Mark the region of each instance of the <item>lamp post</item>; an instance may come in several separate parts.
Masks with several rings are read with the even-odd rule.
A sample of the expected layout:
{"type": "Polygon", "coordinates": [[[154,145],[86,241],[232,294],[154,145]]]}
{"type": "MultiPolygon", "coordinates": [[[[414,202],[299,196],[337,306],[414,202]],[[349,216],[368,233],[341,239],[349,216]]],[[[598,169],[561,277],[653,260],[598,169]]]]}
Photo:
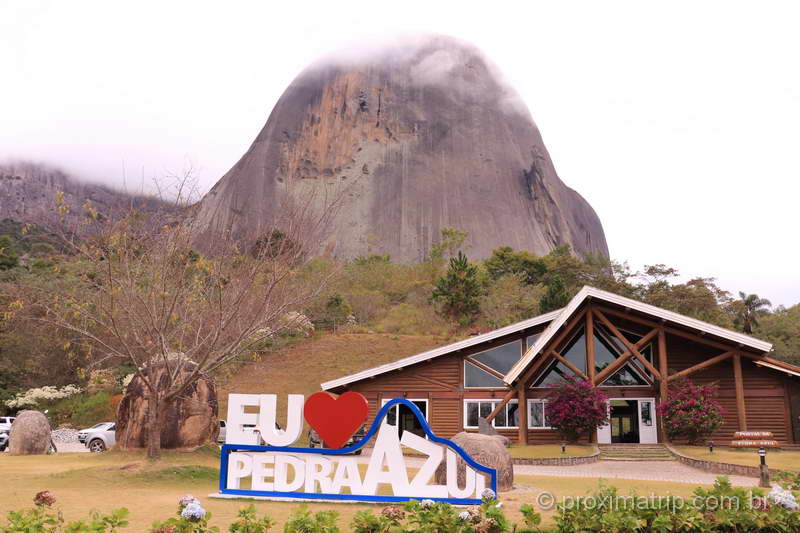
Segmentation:
{"type": "Polygon", "coordinates": [[[566,452],[566,443],[562,441],[561,444],[561,454],[565,454],[566,452]]]}
{"type": "Polygon", "coordinates": [[[708,445],[710,453],[713,453],[714,451],[714,442],[712,441],[708,441],[708,445]]]}
{"type": "Polygon", "coordinates": [[[758,449],[758,454],[760,458],[760,481],[759,486],[762,487],[769,488],[770,484],[769,471],[766,462],[766,448],[762,447],[758,449]]]}

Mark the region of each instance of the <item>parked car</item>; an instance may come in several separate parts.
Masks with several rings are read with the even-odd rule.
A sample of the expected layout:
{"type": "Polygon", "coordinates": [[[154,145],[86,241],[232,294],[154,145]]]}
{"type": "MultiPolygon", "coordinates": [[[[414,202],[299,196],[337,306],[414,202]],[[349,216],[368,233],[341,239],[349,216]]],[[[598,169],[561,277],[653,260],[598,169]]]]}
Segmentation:
{"type": "MultiPolygon", "coordinates": [[[[309,430],[308,434],[309,448],[315,448],[319,447],[322,448],[328,447],[322,440],[316,431],[313,428],[309,430]]],[[[348,447],[361,440],[365,436],[366,432],[365,426],[362,425],[350,439],[345,443],[343,447],[348,447]]],[[[353,454],[360,455],[363,449],[358,449],[353,454]]]]}
{"type": "Polygon", "coordinates": [[[9,435],[9,430],[7,429],[0,429],[0,452],[1,452],[5,451],[8,445],[9,435]]]}
{"type": "Polygon", "coordinates": [[[79,442],[84,444],[86,443],[87,435],[92,432],[99,430],[105,430],[114,425],[114,422],[102,422],[95,425],[89,428],[80,430],[78,434],[78,438],[79,442]]]}
{"type": "Polygon", "coordinates": [[[10,430],[11,426],[13,423],[15,419],[15,417],[0,417],[0,431],[4,430],[10,430]]]}
{"type": "Polygon", "coordinates": [[[108,422],[95,425],[91,428],[79,431],[79,441],[85,443],[86,447],[92,452],[102,452],[114,446],[116,442],[115,433],[115,423],[111,422],[108,422]]]}

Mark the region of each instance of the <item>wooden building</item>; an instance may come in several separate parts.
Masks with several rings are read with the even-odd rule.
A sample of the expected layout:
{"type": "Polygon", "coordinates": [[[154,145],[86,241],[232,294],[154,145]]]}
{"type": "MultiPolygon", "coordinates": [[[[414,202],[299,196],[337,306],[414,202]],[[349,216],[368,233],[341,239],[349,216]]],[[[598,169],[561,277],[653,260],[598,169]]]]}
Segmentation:
{"type": "MultiPolygon", "coordinates": [[[[610,424],[598,430],[591,440],[598,442],[656,443],[664,440],[656,406],[665,399],[670,382],[685,376],[700,384],[715,383],[719,386],[719,399],[725,411],[723,425],[711,438],[720,444],[730,441],[735,431],[770,431],[781,443],[800,443],[800,368],[768,357],[773,346],[753,337],[591,287],[584,287],[565,308],[467,339],[322,384],[322,390],[339,393],[351,390],[364,394],[370,402],[373,416],[384,402],[400,396],[416,403],[438,435],[449,437],[461,431],[477,430],[479,416],[488,419],[499,432],[520,443],[558,443],[559,435],[547,426],[547,386],[574,374],[602,389],[609,397],[610,424]]],[[[406,407],[396,406],[387,421],[401,429],[421,433],[417,420],[406,407]]]]}

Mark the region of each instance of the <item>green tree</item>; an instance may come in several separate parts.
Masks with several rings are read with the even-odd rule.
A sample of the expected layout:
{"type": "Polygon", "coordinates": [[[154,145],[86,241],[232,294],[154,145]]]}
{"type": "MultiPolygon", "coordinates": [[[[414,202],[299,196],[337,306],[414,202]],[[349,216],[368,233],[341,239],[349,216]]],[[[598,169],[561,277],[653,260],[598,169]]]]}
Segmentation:
{"type": "Polygon", "coordinates": [[[453,257],[455,253],[461,250],[468,235],[466,232],[453,228],[446,227],[441,229],[441,238],[439,242],[433,245],[430,252],[430,256],[432,260],[437,260],[445,258],[448,256],[453,257]]]}
{"type": "Polygon", "coordinates": [[[546,291],[540,302],[540,312],[545,313],[562,308],[567,305],[572,296],[568,290],[566,285],[562,278],[557,276],[551,278],[546,287],[546,291]]]}
{"type": "Polygon", "coordinates": [[[489,276],[493,280],[497,280],[503,276],[511,274],[520,274],[524,276],[524,282],[530,285],[533,285],[540,282],[542,278],[547,271],[547,265],[545,260],[528,251],[515,251],[511,246],[502,246],[493,250],[492,256],[485,260],[484,265],[489,276]]]}
{"type": "Polygon", "coordinates": [[[736,326],[744,332],[748,334],[752,334],[754,328],[758,326],[758,319],[763,316],[769,313],[769,308],[772,304],[769,300],[762,298],[755,294],[746,294],[740,290],[735,322],[736,326]]]}
{"type": "Polygon", "coordinates": [[[800,364],[800,303],[788,308],[780,306],[773,312],[760,318],[754,332],[756,336],[773,344],[776,358],[795,364],[800,364]]]}
{"type": "Polygon", "coordinates": [[[474,322],[480,310],[480,302],[481,286],[478,276],[478,268],[474,265],[470,264],[463,252],[459,251],[457,256],[450,259],[448,270],[445,275],[436,281],[432,295],[432,299],[442,304],[442,312],[448,316],[457,319],[463,326],[474,322]]]}
{"type": "Polygon", "coordinates": [[[7,270],[18,266],[18,256],[12,238],[7,235],[2,235],[0,238],[0,270],[7,270]]]}

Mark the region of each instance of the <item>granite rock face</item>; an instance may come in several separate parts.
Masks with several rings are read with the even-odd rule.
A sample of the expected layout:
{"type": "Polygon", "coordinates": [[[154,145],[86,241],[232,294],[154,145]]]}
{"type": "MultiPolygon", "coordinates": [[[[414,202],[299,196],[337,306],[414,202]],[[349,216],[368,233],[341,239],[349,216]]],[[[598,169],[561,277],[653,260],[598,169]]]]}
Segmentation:
{"type": "Polygon", "coordinates": [[[323,250],[331,255],[345,258],[374,253],[388,254],[396,261],[410,262],[424,259],[444,227],[467,231],[470,259],[486,257],[500,244],[544,254],[564,243],[577,252],[608,253],[601,222],[589,204],[559,179],[537,128],[523,102],[481,52],[472,46],[447,37],[432,36],[397,44],[353,58],[323,60],[302,72],[287,88],[249,150],[203,199],[196,214],[205,231],[226,231],[235,236],[276,225],[277,211],[311,197],[318,208],[336,199],[340,204],[323,250]]]}
{"type": "Polygon", "coordinates": [[[47,453],[51,443],[51,430],[49,422],[46,416],[42,412],[31,410],[24,410],[17,414],[16,418],[11,428],[8,446],[9,453],[13,455],[41,455],[47,453]]]}
{"type": "MultiPolygon", "coordinates": [[[[161,445],[163,449],[192,449],[214,441],[219,431],[217,395],[215,385],[210,378],[202,377],[187,388],[180,397],[163,408],[163,419],[161,435],[161,445]]],[[[117,411],[116,441],[119,448],[125,450],[146,448],[147,442],[147,413],[148,405],[145,383],[137,374],[128,386],[117,411]]],[[[165,382],[168,378],[164,365],[155,369],[156,373],[152,380],[165,382]]],[[[179,380],[188,375],[193,368],[186,366],[179,371],[179,380]]]]}

